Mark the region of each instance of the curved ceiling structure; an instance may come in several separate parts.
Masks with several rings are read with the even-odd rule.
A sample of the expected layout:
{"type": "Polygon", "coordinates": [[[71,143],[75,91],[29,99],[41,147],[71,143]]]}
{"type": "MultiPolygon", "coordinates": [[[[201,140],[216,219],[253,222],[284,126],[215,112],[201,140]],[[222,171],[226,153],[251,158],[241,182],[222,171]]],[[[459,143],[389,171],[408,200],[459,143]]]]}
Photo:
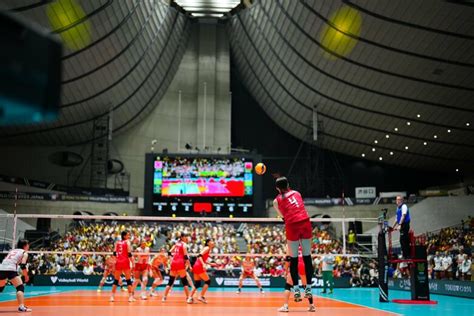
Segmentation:
{"type": "MultiPolygon", "coordinates": [[[[251,6],[228,18],[227,27],[234,61],[245,85],[268,115],[281,127],[298,138],[311,142],[313,131],[313,117],[317,117],[318,146],[357,157],[410,167],[438,170],[474,170],[474,7],[451,1],[435,1],[303,0],[248,0],[241,2],[251,6]]],[[[134,125],[158,104],[174,75],[183,55],[189,35],[190,18],[163,1],[143,0],[5,0],[0,3],[0,9],[6,9],[48,28],[62,38],[66,45],[63,57],[62,106],[58,122],[36,126],[13,126],[0,128],[0,143],[67,145],[86,143],[91,140],[92,125],[95,119],[113,112],[114,132],[121,132],[134,125]],[[73,8],[69,3],[81,5],[73,8]]],[[[195,12],[208,11],[215,7],[214,2],[182,0],[177,3],[193,5],[195,12]]]]}
{"type": "Polygon", "coordinates": [[[232,17],[228,26],[234,60],[247,88],[270,117],[284,129],[298,138],[312,141],[313,113],[317,113],[319,145],[330,150],[358,157],[411,167],[438,170],[474,170],[474,8],[450,2],[440,1],[425,3],[416,1],[320,0],[262,0],[254,2],[250,8],[232,17]]]}
{"type": "Polygon", "coordinates": [[[86,0],[80,1],[70,0],[50,1],[28,0],[7,0],[0,3],[0,9],[7,10],[35,22],[61,37],[64,44],[62,63],[63,71],[61,105],[59,120],[53,123],[31,126],[10,126],[0,128],[0,143],[9,143],[61,145],[71,145],[85,143],[91,140],[94,120],[112,113],[114,133],[123,131],[133,126],[149,113],[159,102],[175,74],[185,50],[189,35],[189,21],[188,17],[161,1],[119,0],[86,0]]]}

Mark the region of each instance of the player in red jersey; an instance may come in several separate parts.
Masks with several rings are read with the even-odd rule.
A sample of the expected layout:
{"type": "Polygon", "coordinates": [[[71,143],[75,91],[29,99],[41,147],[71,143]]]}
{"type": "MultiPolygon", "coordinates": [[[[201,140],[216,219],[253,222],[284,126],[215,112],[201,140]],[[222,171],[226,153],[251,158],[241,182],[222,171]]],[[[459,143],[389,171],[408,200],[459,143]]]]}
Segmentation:
{"type": "Polygon", "coordinates": [[[149,254],[150,250],[147,246],[147,242],[144,240],[142,240],[139,247],[136,250],[137,254],[135,254],[134,282],[132,288],[132,292],[135,293],[135,290],[139,283],[141,283],[141,291],[142,289],[141,297],[142,301],[147,299],[146,289],[148,281],[148,276],[150,268],[149,260],[151,259],[149,254]]]}
{"type": "MultiPolygon", "coordinates": [[[[301,244],[303,260],[305,264],[306,274],[306,279],[311,280],[314,272],[310,256],[311,248],[312,228],[310,220],[300,193],[290,189],[288,180],[284,177],[276,178],[276,188],[279,193],[277,197],[273,200],[273,205],[276,210],[282,217],[285,223],[286,236],[289,256],[291,257],[290,262],[290,272],[292,279],[293,286],[295,294],[294,295],[295,301],[301,300],[301,295],[298,283],[298,248],[301,244]]],[[[305,289],[305,297],[308,298],[312,296],[311,287],[310,283],[305,289]]]]}
{"type": "MultiPolygon", "coordinates": [[[[284,305],[277,310],[280,312],[289,312],[288,304],[292,286],[293,286],[291,275],[288,272],[290,264],[290,257],[288,255],[285,259],[286,263],[285,264],[285,278],[286,280],[284,298],[285,298],[284,305]]],[[[306,286],[308,281],[306,278],[306,274],[304,261],[302,256],[301,249],[299,249],[298,256],[298,275],[300,276],[303,286],[306,286]]],[[[315,312],[315,307],[313,303],[313,298],[311,295],[308,299],[309,304],[308,311],[311,312],[315,312]]],[[[309,280],[310,284],[313,280],[309,280]]]]}
{"type": "Polygon", "coordinates": [[[131,272],[131,267],[133,267],[133,263],[131,250],[131,246],[129,240],[131,234],[127,231],[123,231],[121,234],[121,240],[116,242],[115,247],[114,255],[116,258],[114,277],[114,283],[112,287],[112,294],[110,298],[110,302],[114,302],[114,297],[116,292],[116,288],[119,284],[119,280],[121,277],[122,273],[125,275],[129,297],[129,302],[136,301],[133,297],[132,289],[131,272]]]}
{"type": "Polygon", "coordinates": [[[242,270],[241,275],[239,279],[239,286],[236,294],[240,294],[244,279],[249,278],[250,278],[254,279],[257,285],[257,286],[262,294],[264,293],[262,286],[258,278],[254,273],[255,265],[254,261],[252,260],[250,256],[246,256],[242,263],[241,262],[242,270]]]}
{"type": "Polygon", "coordinates": [[[186,269],[190,267],[186,244],[188,240],[188,235],[185,233],[181,233],[180,238],[171,249],[170,252],[172,256],[170,271],[170,276],[168,284],[165,289],[163,299],[162,297],[162,302],[165,302],[168,294],[175,281],[176,277],[180,277],[186,297],[186,302],[191,305],[194,301],[190,295],[188,286],[189,284],[189,279],[187,276],[186,269]]]}
{"type": "MultiPolygon", "coordinates": [[[[105,261],[104,268],[103,277],[100,282],[97,292],[101,292],[104,285],[109,275],[114,275],[115,268],[116,258],[115,256],[108,256],[105,261]]],[[[122,287],[122,281],[120,277],[119,282],[119,286],[122,287]]]]}
{"type": "Polygon", "coordinates": [[[195,287],[192,291],[190,296],[193,297],[198,288],[201,286],[201,282],[204,281],[204,285],[198,298],[198,300],[204,303],[207,303],[205,296],[207,290],[211,283],[211,281],[206,271],[206,263],[208,259],[211,252],[215,245],[214,241],[211,239],[207,239],[205,242],[205,247],[198,256],[196,261],[193,266],[194,283],[195,287]]]}
{"type": "Polygon", "coordinates": [[[162,283],[164,278],[163,277],[161,271],[161,269],[165,270],[167,267],[168,263],[168,259],[165,248],[162,248],[158,254],[151,260],[151,273],[154,280],[151,287],[150,296],[154,297],[159,295],[155,292],[156,287],[158,287],[162,283]]]}

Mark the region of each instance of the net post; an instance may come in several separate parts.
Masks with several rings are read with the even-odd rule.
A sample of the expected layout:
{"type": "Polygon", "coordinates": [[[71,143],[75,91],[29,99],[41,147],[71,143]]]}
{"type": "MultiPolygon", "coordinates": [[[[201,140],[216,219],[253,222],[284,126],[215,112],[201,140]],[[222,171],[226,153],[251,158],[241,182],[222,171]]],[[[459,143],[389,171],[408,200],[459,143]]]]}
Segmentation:
{"type": "Polygon", "coordinates": [[[346,235],[345,224],[345,220],[344,220],[340,223],[342,223],[342,229],[343,239],[342,237],[343,241],[343,255],[346,255],[346,235]]]}
{"type": "Polygon", "coordinates": [[[17,228],[17,223],[18,217],[17,219],[16,209],[13,217],[13,221],[12,244],[12,249],[16,248],[15,247],[16,234],[17,228]]]}
{"type": "Polygon", "coordinates": [[[17,228],[17,208],[18,192],[18,188],[16,188],[15,191],[15,197],[14,208],[13,225],[12,236],[12,249],[15,249],[16,232],[17,228]]]}

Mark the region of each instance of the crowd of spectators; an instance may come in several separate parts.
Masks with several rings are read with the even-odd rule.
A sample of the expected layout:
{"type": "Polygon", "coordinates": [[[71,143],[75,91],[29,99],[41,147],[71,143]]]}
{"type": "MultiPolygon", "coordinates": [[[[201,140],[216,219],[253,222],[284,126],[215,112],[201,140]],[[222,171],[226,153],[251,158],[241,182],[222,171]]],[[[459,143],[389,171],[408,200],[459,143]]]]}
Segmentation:
{"type": "MultiPolygon", "coordinates": [[[[283,225],[253,224],[244,224],[240,225],[216,223],[174,223],[162,224],[140,223],[129,223],[125,224],[114,222],[110,223],[76,223],[60,238],[51,242],[51,246],[41,250],[52,250],[62,252],[58,254],[33,254],[30,259],[30,269],[33,274],[55,274],[59,272],[82,272],[86,274],[98,274],[103,272],[105,256],[98,254],[71,254],[67,252],[112,252],[115,241],[119,239],[121,231],[128,229],[131,233],[131,243],[135,246],[139,245],[140,240],[146,240],[151,248],[157,250],[161,248],[170,249],[180,233],[184,232],[190,235],[188,251],[195,254],[199,253],[204,247],[206,239],[210,238],[214,240],[216,245],[212,257],[214,269],[223,271],[235,275],[244,254],[264,254],[268,256],[255,258],[257,275],[264,276],[281,276],[284,272],[284,259],[286,252],[286,240],[283,225]],[[217,254],[243,253],[234,257],[217,255],[217,254]],[[246,248],[238,245],[238,238],[244,241],[246,248]]],[[[326,226],[316,226],[313,231],[313,254],[322,254],[326,248],[333,254],[341,253],[341,246],[339,241],[334,238],[326,226]]],[[[350,276],[360,269],[360,259],[356,257],[350,259],[337,256],[336,259],[335,276],[350,276]]],[[[317,270],[319,265],[317,257],[314,262],[317,270]]]]}
{"type": "Polygon", "coordinates": [[[472,254],[474,247],[474,219],[470,217],[459,225],[442,229],[438,232],[426,233],[429,270],[429,276],[434,279],[472,280],[473,275],[472,254]]]}
{"type": "MultiPolygon", "coordinates": [[[[426,241],[427,248],[428,274],[429,278],[434,279],[467,280],[473,280],[472,250],[474,249],[474,219],[470,217],[466,221],[462,221],[461,225],[444,228],[438,231],[426,233],[422,235],[426,241]]],[[[408,278],[410,275],[408,263],[403,262],[392,265],[389,269],[389,276],[396,278],[408,278]]]]}

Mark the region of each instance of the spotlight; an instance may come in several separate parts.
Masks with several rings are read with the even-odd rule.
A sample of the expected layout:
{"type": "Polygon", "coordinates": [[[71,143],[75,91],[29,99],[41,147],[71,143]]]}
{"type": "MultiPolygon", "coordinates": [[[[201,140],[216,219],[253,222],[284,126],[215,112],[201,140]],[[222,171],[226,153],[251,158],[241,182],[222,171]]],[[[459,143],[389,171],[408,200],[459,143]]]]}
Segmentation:
{"type": "Polygon", "coordinates": [[[393,156],[395,154],[392,152],[390,152],[390,155],[393,156]]]}
{"type": "Polygon", "coordinates": [[[448,128],[447,133],[451,133],[451,129],[449,129],[448,128]]]}
{"type": "Polygon", "coordinates": [[[374,140],[374,143],[377,144],[378,142],[378,140],[374,140]]]}
{"type": "Polygon", "coordinates": [[[372,152],[375,152],[377,150],[374,148],[372,148],[372,152]]]}
{"type": "Polygon", "coordinates": [[[190,144],[186,143],[185,148],[185,149],[190,150],[192,149],[192,146],[190,144]]]}
{"type": "Polygon", "coordinates": [[[420,118],[422,116],[419,114],[417,114],[417,118],[420,118]]]}
{"type": "Polygon", "coordinates": [[[470,125],[470,123],[468,122],[466,122],[466,126],[469,127],[470,125]]]}
{"type": "Polygon", "coordinates": [[[439,137],[436,135],[432,136],[436,139],[439,137]]]}
{"type": "Polygon", "coordinates": [[[398,131],[398,128],[396,127],[395,126],[394,131],[398,131]]]}
{"type": "Polygon", "coordinates": [[[387,134],[386,133],[385,138],[389,139],[391,137],[387,134]]]}
{"type": "Polygon", "coordinates": [[[426,146],[427,146],[427,142],[424,142],[423,145],[426,146]]]}
{"type": "Polygon", "coordinates": [[[364,157],[365,157],[365,153],[362,153],[361,156],[364,157]]]}
{"type": "Polygon", "coordinates": [[[408,150],[410,148],[407,146],[405,146],[405,150],[408,150]]]}
{"type": "Polygon", "coordinates": [[[381,161],[384,159],[380,156],[379,159],[381,161]]]}
{"type": "Polygon", "coordinates": [[[411,122],[408,121],[406,124],[409,126],[411,125],[411,122]]]}

